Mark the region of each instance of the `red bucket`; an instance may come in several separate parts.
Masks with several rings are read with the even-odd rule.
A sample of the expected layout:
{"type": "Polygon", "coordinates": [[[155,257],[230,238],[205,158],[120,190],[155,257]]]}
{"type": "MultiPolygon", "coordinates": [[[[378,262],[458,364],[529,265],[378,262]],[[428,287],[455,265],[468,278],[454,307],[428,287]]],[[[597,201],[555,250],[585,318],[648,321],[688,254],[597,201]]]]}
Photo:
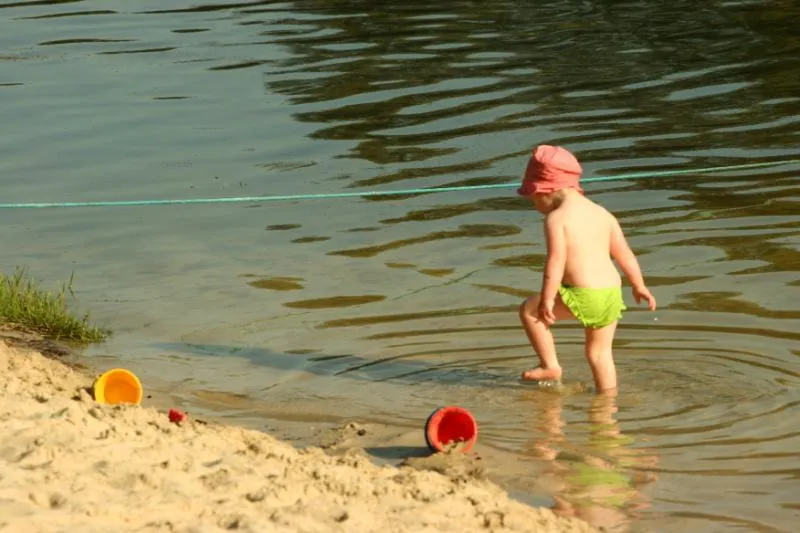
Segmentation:
{"type": "Polygon", "coordinates": [[[428,418],[425,425],[425,437],[428,447],[435,452],[442,452],[448,444],[456,442],[464,442],[463,452],[469,451],[474,445],[477,440],[478,432],[478,425],[472,414],[466,409],[456,406],[446,406],[435,410],[428,418]]]}

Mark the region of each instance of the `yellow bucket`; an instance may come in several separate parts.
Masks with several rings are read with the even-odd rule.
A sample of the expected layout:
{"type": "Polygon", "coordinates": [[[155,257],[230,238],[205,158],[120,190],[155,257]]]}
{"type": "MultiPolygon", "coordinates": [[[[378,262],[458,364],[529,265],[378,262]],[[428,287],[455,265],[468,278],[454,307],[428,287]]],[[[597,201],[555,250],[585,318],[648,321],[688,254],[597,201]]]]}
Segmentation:
{"type": "Polygon", "coordinates": [[[143,394],[143,388],[140,381],[136,375],[127,370],[118,368],[107,371],[97,378],[93,386],[94,397],[97,402],[107,404],[140,404],[143,394]]]}

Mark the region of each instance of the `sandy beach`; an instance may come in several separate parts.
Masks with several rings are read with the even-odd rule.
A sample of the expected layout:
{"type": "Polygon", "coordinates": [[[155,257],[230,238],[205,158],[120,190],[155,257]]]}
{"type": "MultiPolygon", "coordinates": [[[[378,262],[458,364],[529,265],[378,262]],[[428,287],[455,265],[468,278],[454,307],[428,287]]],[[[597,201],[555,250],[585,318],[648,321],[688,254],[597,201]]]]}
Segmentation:
{"type": "Polygon", "coordinates": [[[8,337],[0,345],[0,531],[19,533],[76,531],[91,532],[211,532],[215,531],[276,532],[382,531],[387,532],[448,532],[483,531],[587,533],[597,531],[582,521],[560,518],[548,509],[535,509],[509,498],[504,491],[468,467],[438,471],[407,466],[378,466],[357,448],[334,455],[320,448],[299,449],[261,432],[194,419],[179,424],[170,422],[166,412],[151,406],[110,406],[97,404],[91,396],[92,370],[64,364],[53,346],[8,337]]]}

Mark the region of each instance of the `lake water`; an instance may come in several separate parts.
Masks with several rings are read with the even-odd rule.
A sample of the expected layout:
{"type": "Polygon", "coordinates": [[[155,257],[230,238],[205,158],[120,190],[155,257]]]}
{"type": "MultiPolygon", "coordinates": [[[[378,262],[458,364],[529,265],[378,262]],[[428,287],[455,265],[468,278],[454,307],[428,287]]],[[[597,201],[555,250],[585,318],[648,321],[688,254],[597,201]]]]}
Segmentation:
{"type": "MultiPolygon", "coordinates": [[[[755,169],[587,184],[587,194],[619,215],[661,307],[654,314],[632,305],[619,330],[615,350],[622,391],[614,401],[595,398],[582,352],[582,330],[569,324],[556,329],[567,391],[542,391],[518,384],[517,375],[534,362],[515,312],[521,299],[538,288],[544,251],[539,215],[507,189],[301,201],[51,209],[0,209],[0,267],[7,273],[19,264],[50,286],[75,272],[76,305],[116,332],[109,342],[86,352],[106,364],[120,364],[221,416],[258,423],[271,417],[318,423],[358,419],[417,429],[435,406],[460,403],[479,418],[481,445],[516,460],[514,469],[497,465],[496,478],[514,493],[544,499],[612,531],[794,533],[800,520],[800,163],[755,169]]],[[[70,202],[359,192],[455,185],[505,184],[518,180],[533,145],[562,144],[580,156],[587,177],[800,159],[800,7],[791,0],[726,2],[414,2],[389,5],[365,1],[232,2],[115,0],[0,1],[0,170],[4,202],[70,202]]]]}

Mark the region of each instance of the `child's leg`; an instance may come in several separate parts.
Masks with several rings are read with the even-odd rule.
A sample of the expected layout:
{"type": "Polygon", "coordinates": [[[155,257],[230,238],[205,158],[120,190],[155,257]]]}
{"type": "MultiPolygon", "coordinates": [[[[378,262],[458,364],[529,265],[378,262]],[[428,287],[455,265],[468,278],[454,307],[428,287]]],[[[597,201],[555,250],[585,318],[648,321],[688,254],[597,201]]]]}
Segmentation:
{"type": "Polygon", "coordinates": [[[617,325],[617,321],[607,326],[597,329],[585,328],[585,355],[592,371],[597,392],[605,391],[617,388],[617,378],[615,366],[612,353],[612,345],[617,325]]]}
{"type": "MultiPolygon", "coordinates": [[[[557,359],[554,338],[547,325],[538,319],[537,311],[541,296],[537,294],[530,297],[524,301],[520,307],[519,314],[523,327],[532,346],[540,360],[540,366],[523,372],[522,379],[531,381],[552,380],[561,380],[562,370],[557,359]]],[[[558,295],[554,305],[553,312],[557,320],[575,318],[558,295]]]]}

